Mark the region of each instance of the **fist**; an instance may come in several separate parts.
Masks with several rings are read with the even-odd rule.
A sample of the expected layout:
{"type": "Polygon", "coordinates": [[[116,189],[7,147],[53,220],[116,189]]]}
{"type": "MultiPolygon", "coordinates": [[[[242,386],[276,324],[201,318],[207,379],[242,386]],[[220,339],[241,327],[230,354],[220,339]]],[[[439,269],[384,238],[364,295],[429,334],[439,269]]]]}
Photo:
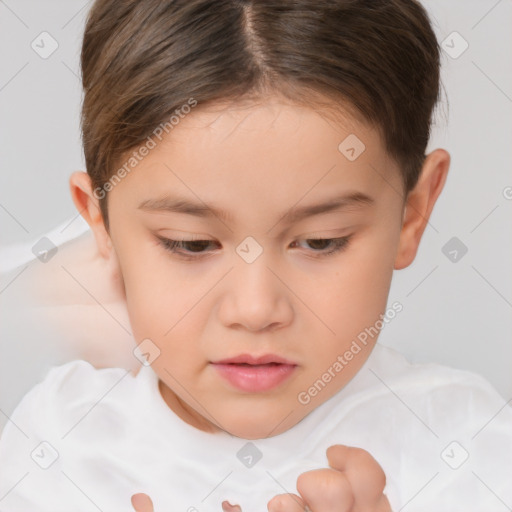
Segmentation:
{"type": "Polygon", "coordinates": [[[268,512],[391,512],[390,504],[383,493],[386,483],[386,478],[382,469],[375,459],[366,451],[362,449],[340,445],[333,445],[328,448],[326,452],[330,468],[313,470],[300,474],[297,480],[297,489],[300,495],[290,494],[277,495],[267,503],[268,512]]]}

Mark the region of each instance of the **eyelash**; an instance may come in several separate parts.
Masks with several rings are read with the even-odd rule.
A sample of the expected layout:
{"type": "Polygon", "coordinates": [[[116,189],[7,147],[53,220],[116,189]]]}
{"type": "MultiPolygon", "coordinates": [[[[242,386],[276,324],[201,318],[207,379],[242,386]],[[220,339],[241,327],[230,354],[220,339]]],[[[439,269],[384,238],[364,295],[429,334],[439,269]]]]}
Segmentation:
{"type": "MultiPolygon", "coordinates": [[[[184,253],[180,252],[178,248],[183,246],[182,244],[198,242],[204,242],[208,243],[214,241],[208,240],[195,239],[181,240],[174,240],[161,237],[157,237],[160,243],[166,251],[173,253],[186,260],[197,260],[207,254],[206,252],[198,252],[184,253]],[[199,256],[193,256],[193,254],[197,254],[199,256]]],[[[303,239],[307,241],[322,242],[332,242],[333,246],[330,250],[313,251],[319,254],[313,257],[326,257],[344,251],[348,246],[352,235],[347,236],[338,238],[322,238],[314,239],[316,238],[303,239]]]]}

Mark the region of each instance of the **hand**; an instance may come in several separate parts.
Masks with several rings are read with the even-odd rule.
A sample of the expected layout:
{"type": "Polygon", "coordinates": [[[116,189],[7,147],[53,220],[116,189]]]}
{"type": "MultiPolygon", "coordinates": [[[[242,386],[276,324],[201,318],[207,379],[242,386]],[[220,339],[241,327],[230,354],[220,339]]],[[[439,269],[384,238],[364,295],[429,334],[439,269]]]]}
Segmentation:
{"type": "Polygon", "coordinates": [[[383,493],[386,483],[386,477],[382,469],[375,459],[365,450],[358,448],[341,445],[333,445],[328,448],[326,452],[330,468],[313,470],[300,474],[297,480],[297,489],[301,496],[289,493],[277,495],[268,502],[267,507],[269,512],[391,512],[390,504],[383,493]]]}
{"type": "MultiPolygon", "coordinates": [[[[153,503],[151,499],[147,494],[143,493],[138,493],[131,496],[131,502],[135,512],[154,512],[154,508],[153,503]]],[[[224,512],[241,512],[241,509],[239,505],[232,505],[227,501],[222,502],[222,508],[224,512]]]]}
{"type": "MultiPolygon", "coordinates": [[[[309,508],[309,512],[391,512],[391,507],[383,492],[386,482],[385,474],[379,464],[369,453],[362,449],[340,445],[333,445],[328,448],[326,452],[329,464],[332,469],[311,470],[300,475],[297,480],[297,488],[301,496],[293,494],[285,494],[277,495],[268,502],[267,507],[269,512],[303,512],[309,508]]],[[[136,512],[154,512],[153,504],[149,496],[143,493],[132,495],[131,503],[136,512]]],[[[232,506],[227,502],[223,502],[222,507],[225,512],[241,512],[238,505],[232,506]]]]}

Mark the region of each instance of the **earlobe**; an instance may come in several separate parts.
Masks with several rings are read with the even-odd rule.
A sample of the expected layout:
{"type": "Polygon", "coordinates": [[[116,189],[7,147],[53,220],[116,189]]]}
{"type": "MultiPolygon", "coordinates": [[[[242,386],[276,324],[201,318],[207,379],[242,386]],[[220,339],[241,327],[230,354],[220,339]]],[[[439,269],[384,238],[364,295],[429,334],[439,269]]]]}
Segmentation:
{"type": "Polygon", "coordinates": [[[434,206],[444,186],[449,168],[450,162],[450,154],[443,149],[436,149],[426,157],[419,180],[414,189],[409,192],[405,206],[400,238],[395,261],[394,269],[399,270],[408,266],[414,261],[420,242],[434,206]]]}
{"type": "Polygon", "coordinates": [[[112,248],[111,238],[105,228],[99,205],[99,199],[93,194],[90,176],[85,172],[81,171],[77,171],[72,173],[69,179],[70,192],[73,201],[79,213],[89,225],[94,235],[99,252],[103,257],[108,259],[112,248]]]}

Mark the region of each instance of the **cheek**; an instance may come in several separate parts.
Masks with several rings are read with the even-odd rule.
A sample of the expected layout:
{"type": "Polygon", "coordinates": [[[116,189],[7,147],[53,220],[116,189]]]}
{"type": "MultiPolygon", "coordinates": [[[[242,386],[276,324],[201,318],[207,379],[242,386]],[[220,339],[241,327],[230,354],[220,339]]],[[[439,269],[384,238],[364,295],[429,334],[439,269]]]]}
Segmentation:
{"type": "Polygon", "coordinates": [[[207,316],[207,301],[199,299],[205,296],[212,285],[209,279],[201,279],[191,265],[186,272],[178,264],[171,262],[161,250],[148,244],[148,248],[144,250],[139,247],[128,248],[122,263],[125,281],[127,307],[133,336],[137,344],[148,338],[159,348],[161,356],[154,363],[156,369],[163,365],[181,378],[187,378],[197,370],[197,363],[204,358],[202,343],[193,340],[200,340],[207,316]]]}
{"type": "MultiPolygon", "coordinates": [[[[206,306],[207,301],[197,304],[199,298],[206,294],[211,286],[208,279],[200,279],[199,274],[207,271],[208,265],[177,263],[156,241],[130,231],[118,240],[116,250],[118,254],[126,291],[126,299],[135,340],[154,337],[158,344],[193,335],[193,331],[199,328],[197,317],[199,311],[206,306]]],[[[363,235],[341,257],[335,257],[323,267],[316,264],[302,273],[300,279],[289,274],[289,281],[296,279],[294,288],[307,306],[339,337],[349,341],[367,326],[372,325],[385,310],[393,269],[395,234],[380,226],[363,235]]],[[[317,319],[318,327],[309,326],[316,332],[323,329],[328,337],[333,334],[317,319]]]]}
{"type": "Polygon", "coordinates": [[[126,294],[127,307],[135,339],[150,338],[162,339],[167,331],[172,328],[183,314],[181,311],[187,301],[183,294],[186,287],[181,286],[179,279],[180,274],[167,265],[158,248],[150,242],[136,243],[136,237],[126,236],[118,245],[118,253],[126,294]]]}
{"type": "Polygon", "coordinates": [[[350,340],[367,327],[373,325],[385,311],[393,272],[393,250],[389,246],[389,239],[375,239],[371,241],[369,237],[366,242],[359,244],[358,249],[343,259],[339,267],[332,276],[325,288],[327,292],[321,296],[319,309],[325,314],[325,322],[335,331],[337,336],[342,336],[344,340],[350,340]]]}

